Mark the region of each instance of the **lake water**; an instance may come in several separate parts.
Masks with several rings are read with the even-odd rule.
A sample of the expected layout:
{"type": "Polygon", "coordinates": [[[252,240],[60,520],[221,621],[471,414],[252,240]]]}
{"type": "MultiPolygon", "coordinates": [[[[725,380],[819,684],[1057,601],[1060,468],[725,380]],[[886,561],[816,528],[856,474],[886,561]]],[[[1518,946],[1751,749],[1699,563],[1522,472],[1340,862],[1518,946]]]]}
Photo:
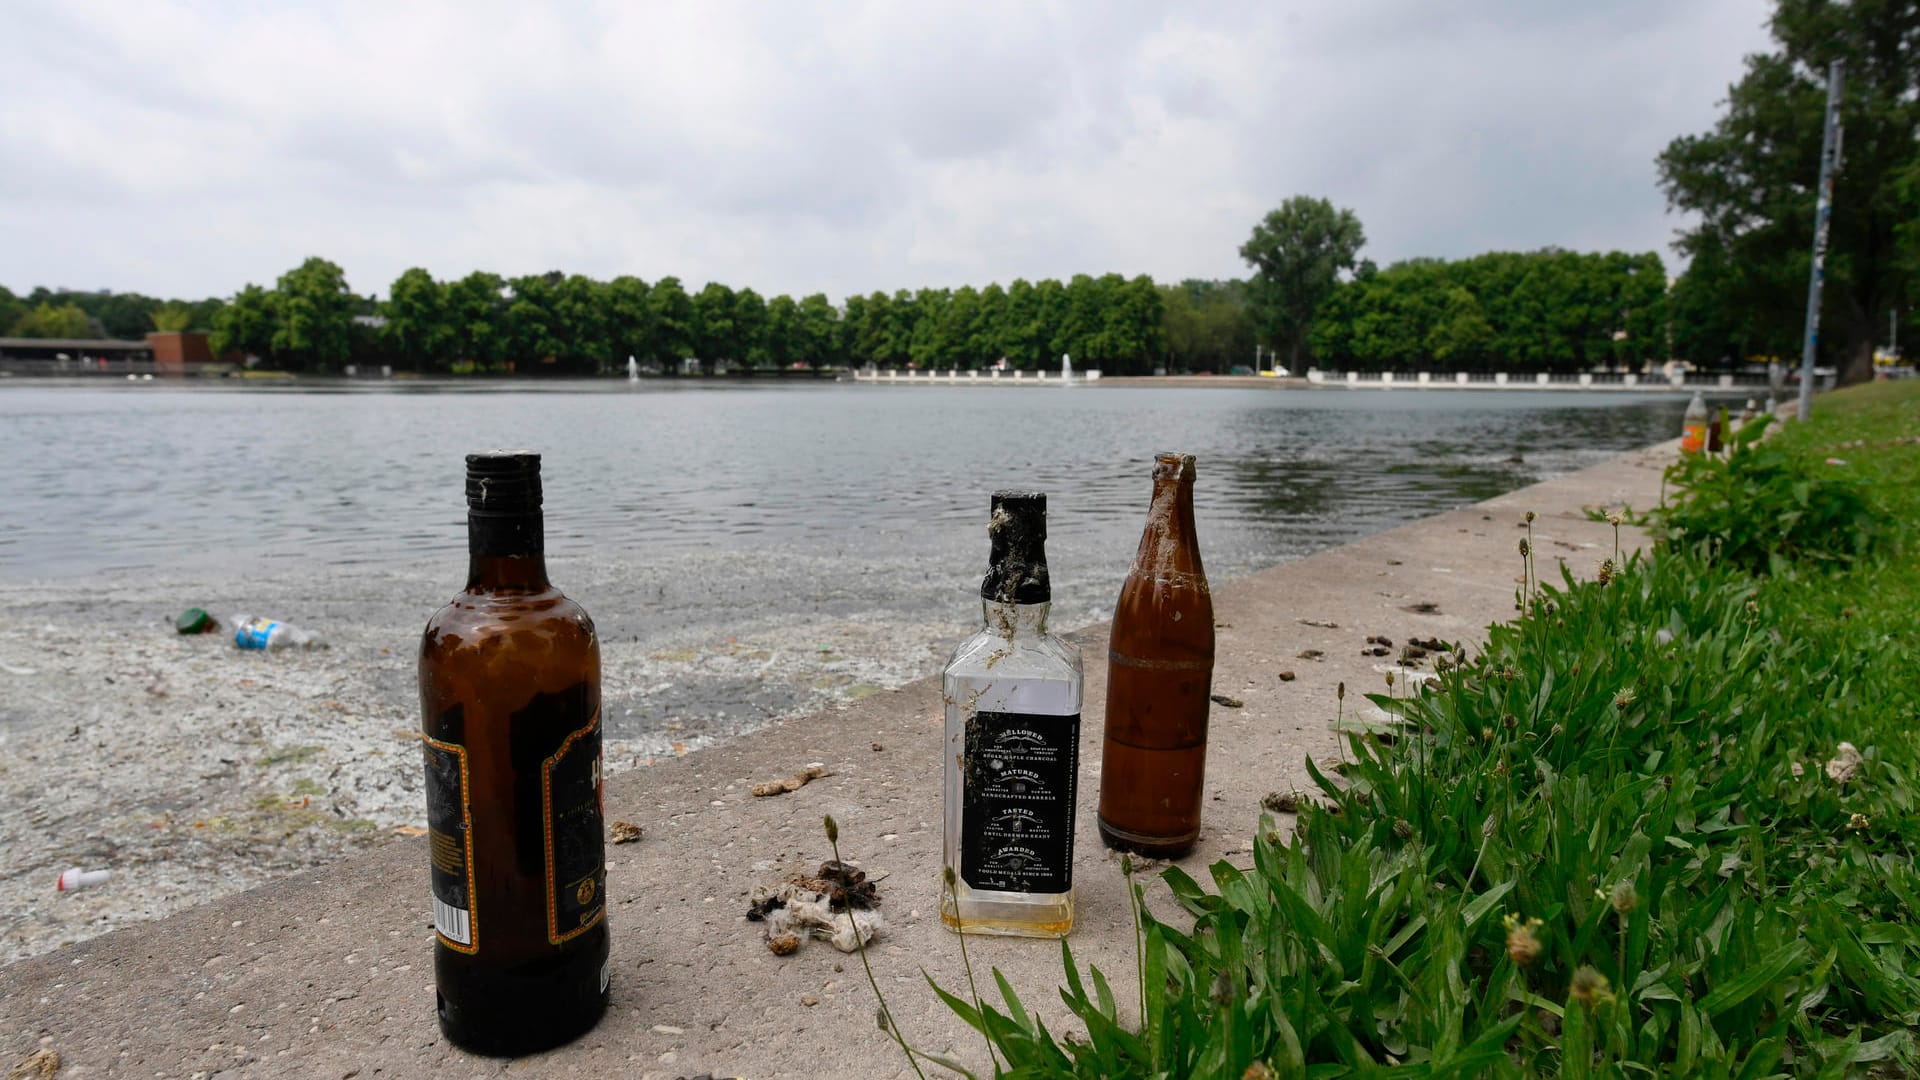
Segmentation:
{"type": "Polygon", "coordinates": [[[133,570],[238,573],[283,562],[337,567],[458,556],[463,547],[462,454],[475,449],[522,446],[543,452],[550,551],[620,553],[641,560],[692,552],[918,555],[938,571],[978,574],[988,493],[1002,486],[1048,491],[1055,578],[1072,578],[1059,563],[1124,564],[1138,536],[1153,451],[1172,448],[1198,455],[1197,518],[1213,575],[1242,572],[1496,494],[1675,434],[1683,400],[1544,392],[1373,392],[1101,388],[912,388],[836,385],[715,387],[599,382],[556,384],[357,384],[263,388],[164,384],[0,387],[0,578],[63,578],[133,570]]]}
{"type": "Polygon", "coordinates": [[[267,614],[313,628],[335,643],[342,683],[328,692],[398,724],[416,707],[412,656],[425,618],[460,587],[466,570],[462,455],[481,448],[524,447],[543,452],[549,562],[555,582],[589,609],[600,631],[609,733],[640,757],[724,737],[938,671],[950,646],[977,627],[990,492],[1007,486],[1047,492],[1054,625],[1072,629],[1108,615],[1144,523],[1153,452],[1165,448],[1197,454],[1196,518],[1208,574],[1216,582],[1559,474],[1676,434],[1682,399],[1526,391],[1450,392],[1087,387],[1016,388],[596,383],[343,384],[290,387],[172,384],[0,385],[0,627],[17,636],[48,624],[79,624],[101,647],[139,654],[183,607],[267,614]]]}

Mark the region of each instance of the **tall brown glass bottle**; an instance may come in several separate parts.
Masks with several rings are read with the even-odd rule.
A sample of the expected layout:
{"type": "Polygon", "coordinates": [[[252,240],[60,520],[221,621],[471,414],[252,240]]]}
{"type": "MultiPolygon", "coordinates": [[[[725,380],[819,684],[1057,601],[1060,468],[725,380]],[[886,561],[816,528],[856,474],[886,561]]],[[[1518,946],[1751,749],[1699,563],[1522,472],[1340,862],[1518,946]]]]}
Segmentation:
{"type": "Polygon", "coordinates": [[[505,452],[467,457],[470,569],[466,589],[431,619],[424,634],[418,668],[424,723],[438,1018],[444,1035],[461,1047],[488,1054],[519,1055],[559,1045],[592,1027],[607,1007],[609,939],[605,918],[599,655],[593,623],[584,610],[549,584],[545,567],[538,454],[505,452]]]}
{"type": "Polygon", "coordinates": [[[1193,511],[1194,457],[1160,452],[1154,464],[1152,501],[1137,555],[1120,593],[1111,628],[1098,827],[1106,845],[1160,857],[1178,856],[1190,850],[1199,832],[1215,639],[1211,598],[1198,547],[1193,511]]]}

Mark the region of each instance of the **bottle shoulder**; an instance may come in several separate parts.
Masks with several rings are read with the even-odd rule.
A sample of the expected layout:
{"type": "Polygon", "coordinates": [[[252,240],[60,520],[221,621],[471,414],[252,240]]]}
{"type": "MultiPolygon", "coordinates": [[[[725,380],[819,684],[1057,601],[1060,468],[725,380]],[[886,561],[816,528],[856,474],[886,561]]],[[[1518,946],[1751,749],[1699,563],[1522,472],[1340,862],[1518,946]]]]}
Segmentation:
{"type": "Polygon", "coordinates": [[[591,617],[579,604],[552,587],[541,590],[502,590],[468,589],[455,596],[429,619],[423,634],[423,650],[437,648],[455,651],[467,647],[477,647],[485,640],[509,639],[531,645],[538,638],[549,648],[583,648],[597,650],[597,633],[591,617]]]}
{"type": "Polygon", "coordinates": [[[1028,678],[1080,679],[1083,667],[1081,652],[1077,644],[1051,633],[1015,633],[1010,635],[991,628],[984,628],[956,646],[942,673],[948,675],[1017,675],[1028,678]]]}

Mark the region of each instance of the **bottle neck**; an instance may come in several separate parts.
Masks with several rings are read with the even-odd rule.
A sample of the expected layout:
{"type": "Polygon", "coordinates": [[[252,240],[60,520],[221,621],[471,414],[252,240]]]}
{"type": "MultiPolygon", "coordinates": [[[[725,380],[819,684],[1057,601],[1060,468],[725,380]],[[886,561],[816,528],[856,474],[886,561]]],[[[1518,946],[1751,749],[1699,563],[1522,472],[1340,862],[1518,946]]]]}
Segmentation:
{"type": "Polygon", "coordinates": [[[519,514],[468,514],[470,563],[467,589],[500,589],[538,591],[549,587],[544,558],[543,516],[536,511],[519,514]]]}
{"type": "Polygon", "coordinates": [[[1045,634],[1050,610],[1050,602],[1027,604],[1009,603],[987,599],[982,600],[984,622],[988,628],[1010,639],[1017,636],[1028,637],[1045,634]]]}
{"type": "Polygon", "coordinates": [[[1179,572],[1203,574],[1198,549],[1194,516],[1192,481],[1178,476],[1156,477],[1147,519],[1134,565],[1134,571],[1179,572]]]}
{"type": "Polygon", "coordinates": [[[468,591],[541,591],[550,587],[543,555],[501,556],[488,556],[473,554],[470,558],[467,586],[468,591]]]}

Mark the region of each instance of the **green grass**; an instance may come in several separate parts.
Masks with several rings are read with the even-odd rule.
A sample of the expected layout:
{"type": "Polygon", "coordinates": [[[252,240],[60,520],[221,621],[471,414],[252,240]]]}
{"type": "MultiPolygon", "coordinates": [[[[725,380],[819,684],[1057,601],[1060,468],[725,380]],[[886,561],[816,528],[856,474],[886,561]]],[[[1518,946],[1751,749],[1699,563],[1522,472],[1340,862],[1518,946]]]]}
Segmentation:
{"type": "Polygon", "coordinates": [[[1004,1076],[1262,1077],[1267,1076],[1898,1076],[1920,1071],[1920,877],[1913,779],[1920,767],[1920,542],[1920,383],[1874,385],[1824,398],[1812,421],[1744,445],[1727,462],[1683,464],[1671,477],[1675,498],[1653,516],[1665,539],[1652,557],[1630,559],[1606,585],[1570,579],[1530,589],[1522,619],[1492,627],[1485,648],[1423,689],[1372,696],[1403,722],[1396,739],[1355,733],[1334,776],[1310,761],[1319,792],[1288,834],[1263,826],[1249,867],[1215,863],[1204,886],[1175,867],[1162,875],[1193,923],[1185,930],[1142,914],[1141,1031],[1123,1026],[1103,973],[1081,974],[1067,951],[1065,999],[1087,1036],[1063,1040],[1049,1033],[1000,980],[999,1006],[941,997],[1000,1051],[1004,1076]],[[1827,772],[1846,742],[1860,761],[1844,784],[1827,772]]]}

